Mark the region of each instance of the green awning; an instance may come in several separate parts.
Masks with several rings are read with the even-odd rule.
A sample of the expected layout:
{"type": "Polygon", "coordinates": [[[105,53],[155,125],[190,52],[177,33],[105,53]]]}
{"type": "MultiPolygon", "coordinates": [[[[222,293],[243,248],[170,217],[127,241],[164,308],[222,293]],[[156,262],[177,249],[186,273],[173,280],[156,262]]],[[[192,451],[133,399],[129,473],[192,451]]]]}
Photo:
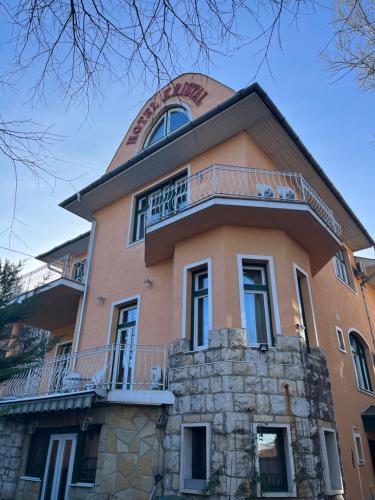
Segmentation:
{"type": "Polygon", "coordinates": [[[96,392],[92,391],[83,393],[66,395],[61,396],[44,397],[32,399],[7,402],[4,401],[0,402],[0,416],[5,415],[36,413],[52,411],[69,410],[88,408],[90,408],[96,396],[96,392]]]}
{"type": "Polygon", "coordinates": [[[362,414],[362,418],[364,426],[365,431],[368,432],[375,432],[375,406],[371,404],[362,414]]]}

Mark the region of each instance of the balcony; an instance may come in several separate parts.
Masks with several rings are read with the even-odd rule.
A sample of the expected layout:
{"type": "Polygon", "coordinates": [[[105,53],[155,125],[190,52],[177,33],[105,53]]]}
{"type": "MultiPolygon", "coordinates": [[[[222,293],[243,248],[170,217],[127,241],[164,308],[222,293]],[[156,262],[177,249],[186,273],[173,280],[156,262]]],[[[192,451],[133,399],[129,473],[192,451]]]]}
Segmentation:
{"type": "Polygon", "coordinates": [[[152,195],[146,217],[145,257],[146,265],[151,265],[172,256],[174,243],[221,225],[250,226],[284,230],[306,250],[310,256],[313,273],[321,269],[336,252],[340,245],[341,228],[332,211],[301,174],[215,164],[152,195]]]}
{"type": "Polygon", "coordinates": [[[150,404],[167,403],[170,398],[170,394],[161,394],[166,388],[166,349],[162,346],[154,346],[113,344],[59,356],[47,358],[42,361],[26,365],[10,379],[0,384],[0,412],[3,405],[40,400],[50,400],[54,398],[94,393],[105,400],[123,403],[146,403],[150,404]]]}
{"type": "Polygon", "coordinates": [[[13,293],[15,297],[27,297],[35,294],[38,298],[38,305],[37,309],[28,320],[28,324],[47,330],[53,330],[61,326],[69,325],[75,322],[80,298],[84,290],[85,277],[86,273],[86,261],[76,259],[68,254],[67,256],[40,267],[22,276],[13,293]]]}

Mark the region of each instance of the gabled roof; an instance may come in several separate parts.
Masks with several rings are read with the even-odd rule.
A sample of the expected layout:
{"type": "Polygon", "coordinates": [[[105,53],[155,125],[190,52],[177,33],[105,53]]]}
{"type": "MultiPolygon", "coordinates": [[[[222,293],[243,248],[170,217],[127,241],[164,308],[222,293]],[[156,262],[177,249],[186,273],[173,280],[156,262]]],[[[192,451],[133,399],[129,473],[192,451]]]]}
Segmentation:
{"type": "Polygon", "coordinates": [[[303,174],[318,193],[333,210],[343,230],[342,235],[343,239],[354,252],[374,245],[373,239],[348,205],[341,194],[327,176],[321,167],[309,152],[292,128],[272,101],[259,84],[254,83],[231,97],[214,108],[176,130],[161,140],[138,153],[128,161],[107,173],[72,196],[62,202],[60,206],[88,220],[88,215],[82,204],[94,212],[123,196],[182,165],[198,155],[242,131],[246,130],[281,170],[297,172],[303,174]]]}

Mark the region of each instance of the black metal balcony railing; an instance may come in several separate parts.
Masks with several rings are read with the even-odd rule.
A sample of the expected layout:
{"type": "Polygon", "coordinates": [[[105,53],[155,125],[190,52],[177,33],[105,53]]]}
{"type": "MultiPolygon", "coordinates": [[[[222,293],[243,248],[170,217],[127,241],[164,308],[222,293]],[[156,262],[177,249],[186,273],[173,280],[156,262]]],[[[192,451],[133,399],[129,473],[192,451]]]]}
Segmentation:
{"type": "Polygon", "coordinates": [[[223,165],[213,165],[189,177],[183,178],[172,185],[154,193],[150,199],[150,203],[146,218],[146,227],[150,227],[208,199],[216,197],[237,198],[258,200],[277,201],[292,203],[307,203],[314,211],[329,227],[339,238],[341,234],[341,227],[334,216],[333,212],[301,174],[281,172],[265,169],[260,169],[223,165]]]}

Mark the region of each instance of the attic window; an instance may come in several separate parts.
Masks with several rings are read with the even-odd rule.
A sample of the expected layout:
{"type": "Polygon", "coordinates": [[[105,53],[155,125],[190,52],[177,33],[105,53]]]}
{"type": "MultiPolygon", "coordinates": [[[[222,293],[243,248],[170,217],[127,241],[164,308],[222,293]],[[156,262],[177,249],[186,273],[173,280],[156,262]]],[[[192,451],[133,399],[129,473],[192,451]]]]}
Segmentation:
{"type": "Polygon", "coordinates": [[[188,113],[184,108],[179,106],[168,109],[159,119],[151,130],[144,144],[144,147],[147,147],[155,143],[161,139],[168,134],[172,132],[180,127],[189,121],[188,113]]]}

